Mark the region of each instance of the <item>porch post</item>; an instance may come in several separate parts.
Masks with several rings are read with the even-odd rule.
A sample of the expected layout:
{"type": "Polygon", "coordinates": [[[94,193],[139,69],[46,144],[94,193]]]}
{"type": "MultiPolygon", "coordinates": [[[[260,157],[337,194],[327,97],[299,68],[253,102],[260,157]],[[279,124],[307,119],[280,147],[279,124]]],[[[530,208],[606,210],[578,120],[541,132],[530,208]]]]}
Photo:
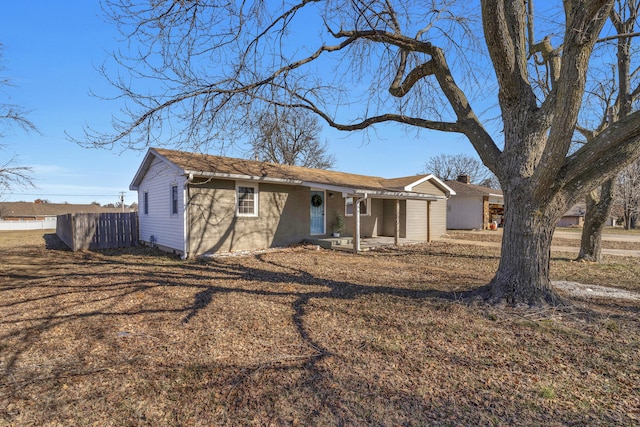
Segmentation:
{"type": "Polygon", "coordinates": [[[427,242],[431,242],[432,241],[431,224],[431,201],[427,201],[427,242]]]}
{"type": "Polygon", "coordinates": [[[355,231],[354,229],[353,248],[353,252],[357,255],[360,251],[360,203],[361,199],[353,197],[354,205],[353,204],[354,223],[355,231]]]}
{"type": "Polygon", "coordinates": [[[400,225],[400,199],[396,199],[395,202],[395,226],[394,243],[397,247],[399,245],[400,225]]]}

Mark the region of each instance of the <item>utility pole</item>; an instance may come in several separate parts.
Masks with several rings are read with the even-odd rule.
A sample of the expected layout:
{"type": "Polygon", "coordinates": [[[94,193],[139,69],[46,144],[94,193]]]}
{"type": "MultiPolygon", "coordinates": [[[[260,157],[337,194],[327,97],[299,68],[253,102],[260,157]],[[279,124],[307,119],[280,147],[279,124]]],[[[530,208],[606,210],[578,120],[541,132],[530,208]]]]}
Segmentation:
{"type": "Polygon", "coordinates": [[[122,212],[123,214],[125,209],[124,200],[124,191],[121,191],[120,194],[120,199],[122,212]]]}

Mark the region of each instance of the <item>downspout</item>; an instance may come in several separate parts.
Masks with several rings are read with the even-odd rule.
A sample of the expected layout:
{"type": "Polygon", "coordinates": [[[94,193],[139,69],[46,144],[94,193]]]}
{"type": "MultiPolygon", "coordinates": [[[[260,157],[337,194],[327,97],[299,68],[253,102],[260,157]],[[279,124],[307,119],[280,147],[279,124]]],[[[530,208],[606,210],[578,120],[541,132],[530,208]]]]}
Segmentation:
{"type": "Polygon", "coordinates": [[[431,243],[432,239],[431,216],[431,201],[428,200],[427,203],[427,242],[431,243]]]}
{"type": "Polygon", "coordinates": [[[187,179],[184,184],[183,195],[183,245],[184,243],[183,252],[181,259],[183,260],[187,259],[189,254],[190,242],[189,209],[190,193],[189,188],[189,184],[193,181],[194,177],[193,173],[190,173],[187,179]]]}

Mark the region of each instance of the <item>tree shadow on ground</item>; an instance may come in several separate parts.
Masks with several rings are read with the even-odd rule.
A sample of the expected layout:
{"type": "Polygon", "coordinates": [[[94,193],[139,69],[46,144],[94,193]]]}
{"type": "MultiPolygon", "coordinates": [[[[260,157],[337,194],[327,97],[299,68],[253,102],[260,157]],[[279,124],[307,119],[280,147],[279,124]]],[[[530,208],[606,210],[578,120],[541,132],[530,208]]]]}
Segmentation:
{"type": "MultiPolygon", "coordinates": [[[[184,379],[177,377],[194,368],[198,387],[214,387],[224,390],[224,404],[244,410],[257,403],[248,401],[252,389],[267,381],[273,382],[269,387],[278,392],[293,387],[326,409],[326,423],[340,423],[368,410],[358,396],[394,396],[389,408],[410,419],[413,410],[418,414],[432,413],[434,407],[412,393],[354,373],[347,383],[335,384],[345,380],[342,374],[339,379],[329,366],[329,361],[340,361],[341,356],[318,334],[317,324],[309,323],[314,301],[364,301],[378,297],[393,299],[403,298],[420,303],[430,300],[447,304],[470,299],[481,287],[456,292],[436,289],[425,280],[412,288],[386,283],[383,279],[370,283],[354,279],[336,280],[332,274],[320,274],[312,268],[314,254],[309,253],[309,268],[289,265],[284,257],[261,255],[239,259],[181,262],[171,258],[151,256],[154,252],[137,251],[134,259],[129,250],[111,251],[79,254],[68,251],[45,253],[46,259],[31,260],[40,265],[39,270],[20,275],[18,260],[13,270],[9,264],[11,287],[0,287],[0,343],[11,343],[2,348],[3,358],[0,367],[3,377],[13,380],[0,385],[4,391],[19,393],[23,389],[41,384],[56,384],[50,391],[56,397],[61,383],[72,376],[89,377],[104,372],[136,371],[144,366],[135,364],[149,356],[152,348],[143,348],[141,353],[127,354],[124,367],[105,363],[73,366],[58,355],[45,365],[53,367],[44,373],[39,368],[25,367],[21,359],[51,340],[49,334],[54,330],[78,335],[77,341],[87,340],[92,347],[114,342],[115,331],[109,329],[111,319],[123,319],[119,324],[137,324],[139,317],[146,322],[159,317],[167,320],[161,325],[181,334],[204,316],[216,316],[211,311],[216,299],[233,294],[253,304],[258,296],[260,300],[275,300],[286,308],[287,324],[298,337],[299,351],[288,358],[246,363],[239,359],[232,363],[210,362],[201,368],[189,366],[190,359],[159,364],[160,374],[171,386],[162,392],[171,394],[175,384],[184,379]],[[141,294],[141,304],[121,305],[124,300],[134,300],[141,294]],[[90,323],[95,339],[83,329],[90,323]],[[28,292],[13,293],[21,288],[28,292]]],[[[77,355],[79,360],[89,359],[90,349],[77,355]]],[[[444,399],[436,404],[441,408],[454,402],[444,399]]],[[[371,414],[369,423],[380,424],[380,419],[371,414]]],[[[275,412],[277,402],[268,403],[275,412]]],[[[113,351],[117,353],[119,344],[115,341],[113,351]]],[[[11,423],[13,414],[4,416],[11,423]]],[[[310,411],[308,422],[315,416],[310,411]]],[[[160,348],[171,344],[155,344],[160,348]]],[[[184,393],[195,392],[187,388],[184,393]]]]}

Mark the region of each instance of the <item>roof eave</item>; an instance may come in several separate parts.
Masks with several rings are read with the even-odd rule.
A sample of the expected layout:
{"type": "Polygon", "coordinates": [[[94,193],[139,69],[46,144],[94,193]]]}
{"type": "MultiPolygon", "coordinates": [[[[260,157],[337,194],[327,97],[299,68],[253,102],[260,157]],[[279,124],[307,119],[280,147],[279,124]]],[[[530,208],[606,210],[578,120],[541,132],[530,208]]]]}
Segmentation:
{"type": "Polygon", "coordinates": [[[152,162],[154,158],[158,158],[165,163],[175,168],[179,171],[183,172],[181,168],[173,162],[167,159],[156,151],[154,148],[150,148],[147,152],[136,173],[132,181],[129,186],[130,191],[137,191],[152,162]]]}
{"type": "Polygon", "coordinates": [[[278,178],[263,176],[256,176],[241,174],[236,174],[213,172],[208,172],[192,170],[185,170],[183,174],[188,175],[192,174],[198,177],[215,178],[235,180],[254,181],[266,182],[293,185],[304,185],[303,181],[294,179],[278,178]]]}
{"type": "Polygon", "coordinates": [[[408,200],[423,200],[432,201],[445,200],[447,196],[439,196],[430,194],[401,191],[375,190],[353,189],[352,195],[358,196],[359,195],[365,195],[369,197],[378,198],[408,200]]]}

